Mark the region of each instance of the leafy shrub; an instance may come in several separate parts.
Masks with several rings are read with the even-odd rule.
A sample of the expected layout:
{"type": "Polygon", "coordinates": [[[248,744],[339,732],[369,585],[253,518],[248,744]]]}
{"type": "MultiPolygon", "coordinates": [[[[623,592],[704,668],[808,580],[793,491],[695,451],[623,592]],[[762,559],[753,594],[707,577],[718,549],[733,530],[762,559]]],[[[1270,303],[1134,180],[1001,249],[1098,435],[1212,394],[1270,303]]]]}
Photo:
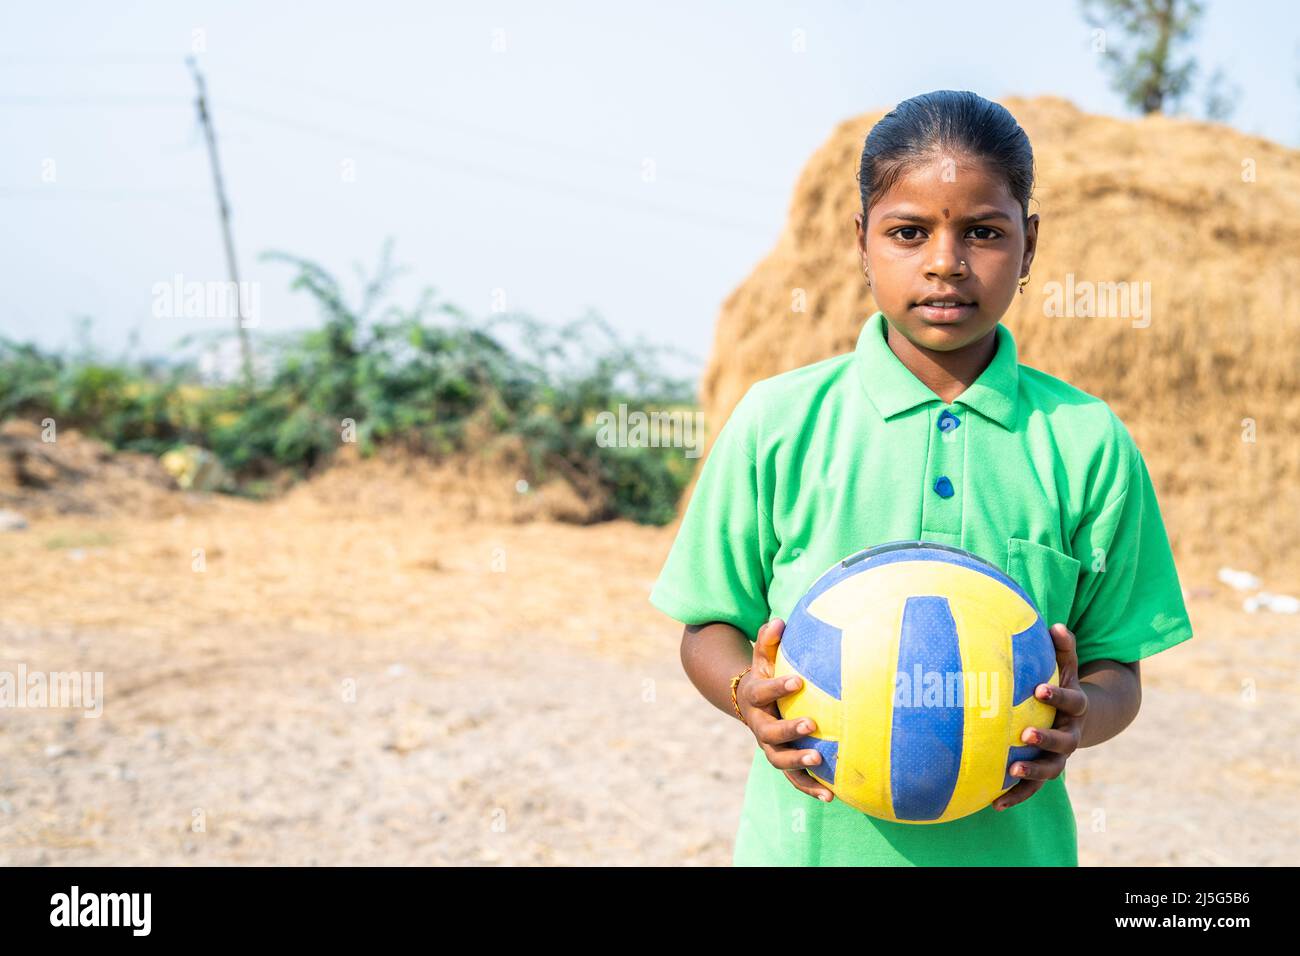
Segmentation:
{"type": "Polygon", "coordinates": [[[360,300],[351,304],[335,277],[314,262],[277,252],[265,257],[294,267],[293,287],[312,296],[322,313],[319,328],[259,341],[259,373],[250,388],[239,382],[204,383],[194,363],[103,357],[88,347],[62,356],[0,338],[0,416],[50,417],[122,448],[159,454],[183,442],[210,448],[249,494],[266,486],[268,477],[286,470],[299,476],[327,462],[339,447],[344,420],[352,420],[363,455],[387,444],[435,457],[468,448],[470,427],[519,436],[527,449],[535,482],[558,474],[606,491],[612,513],[646,523],[670,522],[694,462],[675,448],[603,447],[597,441],[596,415],[624,404],[646,412],[693,405],[692,383],[661,371],[662,348],[624,342],[594,313],[556,329],[517,313],[478,322],[426,290],[411,308],[385,305],[399,270],[392,267],[389,245],[373,277],[363,280],[360,300]]]}

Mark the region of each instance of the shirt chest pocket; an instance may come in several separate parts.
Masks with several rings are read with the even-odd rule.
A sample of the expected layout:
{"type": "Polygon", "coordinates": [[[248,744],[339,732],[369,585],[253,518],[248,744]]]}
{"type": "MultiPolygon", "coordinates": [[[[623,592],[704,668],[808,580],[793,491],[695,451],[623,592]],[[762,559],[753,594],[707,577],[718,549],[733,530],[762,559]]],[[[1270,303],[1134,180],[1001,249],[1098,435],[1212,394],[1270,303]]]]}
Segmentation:
{"type": "Polygon", "coordinates": [[[1078,560],[1051,547],[1020,538],[1009,538],[1008,542],[1007,573],[1033,599],[1047,627],[1059,622],[1069,625],[1069,615],[1073,604],[1081,566],[1078,560]]]}

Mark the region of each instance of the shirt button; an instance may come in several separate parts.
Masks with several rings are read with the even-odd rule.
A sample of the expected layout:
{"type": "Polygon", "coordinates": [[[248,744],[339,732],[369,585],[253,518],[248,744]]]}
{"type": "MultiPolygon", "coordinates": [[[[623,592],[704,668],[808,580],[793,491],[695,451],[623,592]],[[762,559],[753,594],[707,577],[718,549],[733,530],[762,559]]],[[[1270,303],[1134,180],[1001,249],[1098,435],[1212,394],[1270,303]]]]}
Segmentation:
{"type": "Polygon", "coordinates": [[[938,417],[937,422],[938,429],[942,432],[951,432],[960,426],[960,419],[945,408],[938,417]]]}
{"type": "Polygon", "coordinates": [[[944,498],[950,498],[954,493],[954,489],[950,479],[946,476],[941,476],[934,482],[934,491],[944,498]]]}

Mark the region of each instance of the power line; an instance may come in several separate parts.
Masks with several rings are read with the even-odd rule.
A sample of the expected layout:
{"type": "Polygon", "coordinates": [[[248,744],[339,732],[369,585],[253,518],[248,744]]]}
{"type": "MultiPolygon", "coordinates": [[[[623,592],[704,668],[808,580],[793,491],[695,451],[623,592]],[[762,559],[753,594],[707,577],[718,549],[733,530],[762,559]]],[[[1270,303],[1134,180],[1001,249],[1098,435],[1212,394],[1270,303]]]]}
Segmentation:
{"type": "MultiPolygon", "coordinates": [[[[226,103],[226,109],[275,126],[364,147],[411,162],[492,181],[530,187],[591,203],[653,214],[705,226],[744,232],[748,235],[769,230],[769,226],[741,220],[701,214],[690,207],[644,199],[529,175],[516,168],[504,168],[443,154],[438,154],[390,141],[369,137],[236,103],[226,103]]],[[[180,97],[147,94],[87,94],[79,95],[0,95],[0,105],[49,106],[189,107],[190,101],[180,97]]],[[[581,149],[443,118],[436,119],[402,110],[394,110],[386,104],[383,111],[437,129],[442,124],[457,126],[482,135],[513,142],[520,140],[587,160],[610,165],[625,173],[632,171],[626,160],[608,152],[599,157],[581,149]]],[[[682,181],[707,183],[710,187],[749,188],[744,184],[712,180],[706,177],[678,176],[682,181]]],[[[8,190],[16,198],[35,198],[36,193],[22,194],[8,190]]],[[[130,198],[130,190],[120,190],[115,199],[130,198]]],[[[110,198],[83,192],[78,198],[110,198]]],[[[150,194],[139,190],[134,194],[144,198],[150,194]]]]}
{"type": "MultiPolygon", "coordinates": [[[[480,162],[432,153],[404,145],[327,127],[236,103],[226,103],[225,108],[231,112],[286,129],[365,147],[399,159],[492,181],[536,188],[554,195],[563,195],[586,202],[644,212],[710,227],[719,227],[751,235],[769,229],[767,225],[700,214],[692,208],[669,203],[657,202],[528,175],[517,169],[507,169],[480,162]]],[[[113,95],[0,97],[0,104],[94,106],[109,102],[121,106],[189,105],[189,101],[180,98],[129,94],[113,95]]],[[[164,191],[118,187],[108,190],[58,188],[57,193],[47,188],[0,187],[0,191],[15,198],[53,199],[58,197],[120,201],[132,198],[162,199],[164,191]]]]}
{"type": "MultiPolygon", "coordinates": [[[[271,79],[284,88],[301,91],[328,100],[333,106],[342,101],[375,112],[383,113],[441,131],[448,127],[454,127],[473,134],[517,146],[523,144],[539,150],[557,153],[578,161],[607,166],[625,172],[636,162],[623,154],[588,146],[580,147],[519,132],[502,130],[469,122],[442,114],[433,115],[426,109],[416,109],[395,105],[391,101],[358,97],[346,91],[288,80],[282,74],[261,69],[243,67],[240,71],[271,79]]],[[[710,188],[743,191],[774,198],[782,198],[785,193],[767,184],[756,184],[733,178],[711,177],[692,172],[687,174],[674,174],[676,179],[710,188]]]]}
{"type": "Polygon", "coordinates": [[[92,62],[107,65],[180,65],[175,54],[169,53],[131,53],[83,54],[56,56],[19,53],[0,52],[0,66],[19,65],[42,65],[92,62]]]}
{"type": "MultiPolygon", "coordinates": [[[[751,235],[768,230],[768,225],[714,216],[701,215],[691,208],[669,203],[656,202],[596,189],[575,187],[570,184],[527,175],[516,169],[506,169],[452,156],[434,154],[404,145],[327,127],[237,103],[226,102],[225,109],[275,126],[368,148],[405,160],[511,185],[528,185],[556,195],[637,211],[648,211],[654,214],[710,227],[719,227],[751,235]]],[[[93,106],[108,104],[125,107],[140,106],[189,106],[190,102],[181,98],[135,94],[110,95],[98,94],[75,96],[0,96],[0,105],[48,105],[93,106]]],[[[619,162],[619,168],[626,172],[629,167],[619,162]]]]}
{"type": "MultiPolygon", "coordinates": [[[[478,137],[564,156],[571,160],[625,172],[636,167],[637,159],[596,146],[578,146],[512,130],[504,130],[470,122],[444,114],[434,114],[424,107],[414,108],[385,99],[359,97],[348,91],[313,83],[305,83],[291,79],[285,74],[241,64],[238,72],[260,77],[286,89],[322,99],[335,106],[342,102],[370,112],[387,115],[443,132],[450,127],[478,137]]],[[[753,183],[734,177],[721,178],[694,172],[673,172],[673,179],[713,190],[744,192],[770,199],[782,199],[786,193],[768,184],[753,183]]],[[[0,102],[21,105],[84,105],[91,101],[86,97],[52,96],[0,96],[0,102]]],[[[137,57],[109,55],[99,62],[113,65],[176,63],[174,56],[142,54],[137,57]]],[[[170,97],[150,97],[142,95],[135,99],[142,103],[152,99],[159,105],[190,106],[189,101],[170,97]]],[[[133,105],[131,95],[109,95],[101,98],[111,99],[119,105],[133,105]]],[[[76,58],[69,57],[67,62],[77,62],[76,58]]],[[[64,62],[62,58],[49,62],[64,62]]]]}
{"type": "Polygon", "coordinates": [[[141,200],[174,201],[179,197],[196,195],[206,191],[192,188],[82,187],[74,187],[50,184],[43,186],[22,187],[18,186],[0,186],[0,196],[17,200],[25,199],[54,200],[75,199],[105,201],[128,201],[141,200]]]}
{"type": "Polygon", "coordinates": [[[82,95],[12,95],[0,96],[0,105],[29,106],[84,106],[93,107],[112,106],[135,107],[139,106],[188,108],[193,105],[191,101],[181,97],[146,94],[84,94],[82,95]]]}
{"type": "Polygon", "coordinates": [[[569,183],[539,178],[518,169],[506,169],[478,161],[468,161],[455,157],[440,155],[404,145],[327,127],[240,104],[226,102],[224,106],[228,111],[277,126],[375,150],[400,159],[496,182],[505,182],[515,186],[528,186],[556,195],[563,195],[583,201],[655,214],[708,226],[741,231],[749,235],[769,229],[767,225],[700,214],[692,208],[668,203],[656,202],[596,189],[575,187],[569,183]]]}

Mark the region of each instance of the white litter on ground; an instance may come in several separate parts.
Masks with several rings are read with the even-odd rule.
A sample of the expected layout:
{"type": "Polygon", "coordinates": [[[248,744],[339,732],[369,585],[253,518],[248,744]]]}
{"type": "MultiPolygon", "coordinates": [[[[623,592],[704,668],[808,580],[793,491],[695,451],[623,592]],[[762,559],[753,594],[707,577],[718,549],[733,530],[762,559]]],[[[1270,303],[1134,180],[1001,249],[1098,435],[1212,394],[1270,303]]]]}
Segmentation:
{"type": "Polygon", "coordinates": [[[1276,613],[1293,614],[1300,613],[1300,599],[1293,596],[1281,594],[1273,594],[1262,590],[1260,593],[1246,599],[1243,603],[1243,609],[1248,613],[1255,613],[1262,609],[1268,610],[1276,613]]]}
{"type": "Polygon", "coordinates": [[[1261,583],[1260,579],[1249,572],[1223,567],[1218,571],[1218,579],[1239,591],[1259,589],[1261,583]]]}

